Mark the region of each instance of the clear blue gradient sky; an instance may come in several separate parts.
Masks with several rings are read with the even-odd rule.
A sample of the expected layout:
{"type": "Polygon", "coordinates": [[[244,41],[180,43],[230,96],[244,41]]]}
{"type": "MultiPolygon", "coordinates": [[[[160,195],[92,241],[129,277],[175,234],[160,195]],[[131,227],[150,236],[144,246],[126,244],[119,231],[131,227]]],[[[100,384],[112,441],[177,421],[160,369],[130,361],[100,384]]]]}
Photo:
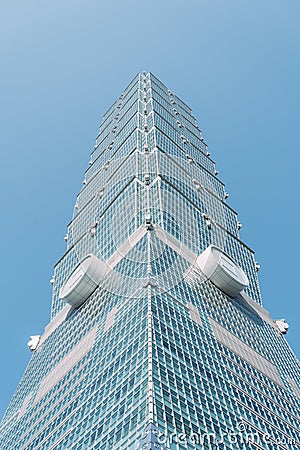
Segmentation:
{"type": "Polygon", "coordinates": [[[300,63],[299,58],[300,26],[300,0],[187,0],[117,1],[73,0],[44,2],[11,0],[2,3],[0,19],[1,79],[0,89],[1,209],[0,235],[1,249],[1,298],[0,331],[1,335],[0,416],[4,411],[31,356],[26,345],[30,334],[41,334],[49,319],[51,296],[50,280],[54,264],[64,252],[66,226],[72,215],[73,207],[94,142],[102,115],[136,73],[143,70],[151,71],[192,107],[230,196],[229,204],[239,212],[239,219],[243,224],[242,239],[256,251],[256,257],[261,265],[260,278],[264,304],[274,318],[285,317],[290,326],[287,339],[299,356],[300,352],[299,333],[299,298],[297,282],[299,278],[299,169],[300,63]]]}

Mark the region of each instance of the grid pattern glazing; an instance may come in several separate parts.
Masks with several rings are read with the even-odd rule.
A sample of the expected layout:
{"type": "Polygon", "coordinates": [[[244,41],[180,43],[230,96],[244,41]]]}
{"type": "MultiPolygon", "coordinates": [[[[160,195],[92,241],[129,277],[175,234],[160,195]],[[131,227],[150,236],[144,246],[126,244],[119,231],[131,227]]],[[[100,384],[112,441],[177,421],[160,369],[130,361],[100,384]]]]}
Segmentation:
{"type": "Polygon", "coordinates": [[[136,450],[157,448],[159,438],[162,450],[239,449],[299,449],[299,363],[274,321],[263,311],[254,253],[240,238],[237,214],[226,202],[227,195],[191,109],[151,73],[137,75],[104,115],[67,231],[66,250],[54,267],[51,318],[32,356],[0,425],[0,450],[136,450]],[[211,244],[216,245],[244,271],[250,283],[242,293],[231,299],[200,272],[196,258],[211,244]],[[105,277],[92,294],[76,309],[60,297],[60,291],[84,257],[91,253],[101,259],[108,267],[105,277]]]}

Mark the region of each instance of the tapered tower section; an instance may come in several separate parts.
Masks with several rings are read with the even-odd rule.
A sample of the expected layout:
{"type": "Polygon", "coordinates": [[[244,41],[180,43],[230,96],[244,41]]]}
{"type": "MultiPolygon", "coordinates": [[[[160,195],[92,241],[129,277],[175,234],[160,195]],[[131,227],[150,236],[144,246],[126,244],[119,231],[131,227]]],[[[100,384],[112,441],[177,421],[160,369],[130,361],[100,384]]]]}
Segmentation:
{"type": "Polygon", "coordinates": [[[104,116],[65,237],[67,249],[54,268],[51,319],[41,336],[33,336],[28,344],[33,354],[3,419],[0,430],[0,448],[4,450],[58,450],[211,449],[243,449],[298,448],[299,382],[299,363],[284,338],[287,328],[286,322],[273,320],[262,305],[257,274],[259,268],[252,250],[240,240],[238,215],[228,204],[226,191],[190,108],[154,76],[149,74],[138,74],[104,116]]]}

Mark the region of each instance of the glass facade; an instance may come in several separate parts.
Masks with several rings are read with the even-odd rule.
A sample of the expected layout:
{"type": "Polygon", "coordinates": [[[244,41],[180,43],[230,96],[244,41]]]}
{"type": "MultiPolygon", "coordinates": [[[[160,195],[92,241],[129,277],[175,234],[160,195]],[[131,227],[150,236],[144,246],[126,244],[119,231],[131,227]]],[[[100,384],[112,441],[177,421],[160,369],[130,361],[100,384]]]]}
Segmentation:
{"type": "Polygon", "coordinates": [[[54,268],[52,305],[50,322],[34,347],[32,356],[0,425],[0,448],[4,450],[161,449],[299,449],[299,363],[283,336],[283,331],[262,306],[254,253],[240,238],[237,214],[226,202],[227,195],[190,108],[150,73],[137,75],[104,116],[66,235],[66,251],[54,268]],[[216,246],[233,264],[217,268],[233,281],[236,268],[240,268],[250,283],[233,299],[209,277],[199,269],[198,258],[210,245],[216,246]],[[90,253],[105,263],[106,272],[98,279],[83,274],[81,262],[90,253]],[[71,290],[78,285],[76,300],[81,302],[74,308],[61,297],[61,289],[68,282],[71,290]],[[95,288],[87,294],[93,278],[95,288]]]}

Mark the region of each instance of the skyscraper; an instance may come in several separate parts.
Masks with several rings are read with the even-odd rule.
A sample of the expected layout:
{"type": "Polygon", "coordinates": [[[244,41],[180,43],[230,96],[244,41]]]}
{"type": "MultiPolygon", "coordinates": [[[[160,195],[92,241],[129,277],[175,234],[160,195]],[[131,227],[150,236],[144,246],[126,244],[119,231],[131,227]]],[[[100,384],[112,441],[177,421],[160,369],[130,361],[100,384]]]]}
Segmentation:
{"type": "Polygon", "coordinates": [[[299,364],[284,337],[288,327],[284,320],[274,321],[262,305],[257,273],[259,268],[252,250],[240,240],[237,214],[227,203],[227,195],[190,108],[154,76],[149,74],[138,74],[104,116],[66,235],[66,251],[54,267],[51,318],[42,335],[30,337],[29,346],[33,354],[0,426],[0,450],[165,449],[264,449],[299,448],[299,364]]]}

